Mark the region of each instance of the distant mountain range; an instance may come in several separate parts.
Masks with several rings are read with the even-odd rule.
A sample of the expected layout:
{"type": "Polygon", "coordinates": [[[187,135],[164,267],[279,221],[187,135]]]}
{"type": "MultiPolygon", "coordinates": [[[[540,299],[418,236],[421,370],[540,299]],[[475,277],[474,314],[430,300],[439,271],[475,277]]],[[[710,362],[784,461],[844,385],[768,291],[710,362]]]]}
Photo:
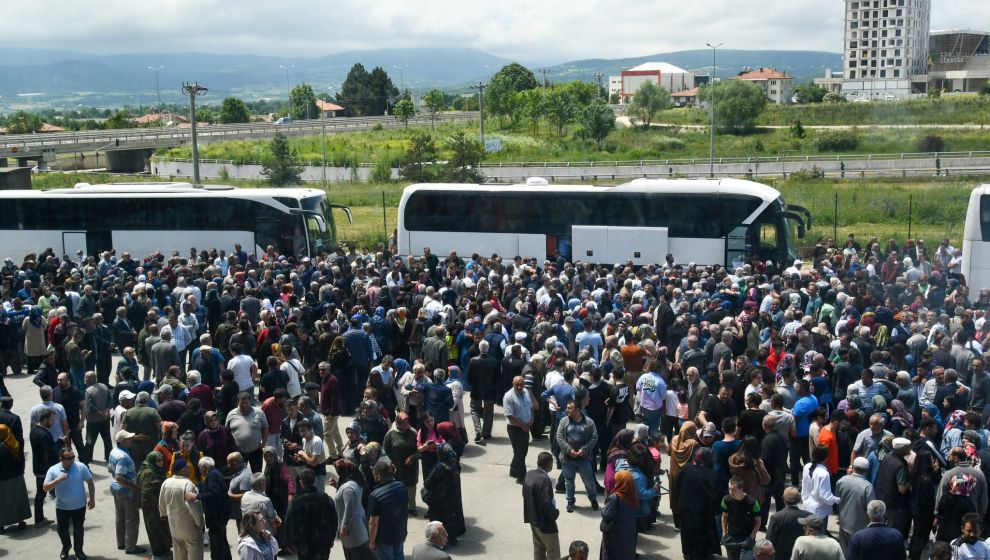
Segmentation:
{"type": "MultiPolygon", "coordinates": [[[[4,48],[0,71],[0,110],[48,107],[146,105],[156,102],[155,73],[147,67],[163,67],[158,76],[163,103],[177,103],[183,100],[180,88],[183,81],[196,81],[210,88],[210,95],[201,101],[216,105],[225,96],[236,95],[246,99],[285,98],[287,77],[290,86],[302,82],[310,83],[318,93],[340,85],[353,64],[360,61],[368,70],[379,65],[390,74],[396,86],[422,90],[435,86],[451,90],[466,91],[469,82],[487,79],[502,66],[513,61],[478,50],[437,48],[388,49],[347,52],[312,58],[289,58],[255,55],[203,54],[199,53],[102,55],[80,52],[4,48]]],[[[811,51],[759,51],[719,50],[717,76],[734,75],[744,67],[773,66],[803,80],[823,74],[825,67],[840,68],[840,54],[811,51]]],[[[596,71],[610,76],[646,61],[664,61],[693,71],[708,72],[711,65],[711,50],[692,50],[621,59],[588,59],[553,65],[524,64],[534,69],[545,68],[550,81],[594,80],[596,71]]]]}

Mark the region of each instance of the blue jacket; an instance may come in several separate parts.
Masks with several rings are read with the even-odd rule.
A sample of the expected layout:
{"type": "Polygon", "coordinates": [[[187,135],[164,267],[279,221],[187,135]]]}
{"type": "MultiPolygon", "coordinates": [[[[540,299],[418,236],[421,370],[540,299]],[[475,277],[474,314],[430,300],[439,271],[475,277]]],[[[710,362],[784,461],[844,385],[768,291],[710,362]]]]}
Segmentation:
{"type": "Polygon", "coordinates": [[[356,366],[366,366],[371,363],[373,352],[370,336],[365,332],[359,328],[352,328],[343,334],[345,345],[349,352],[352,364],[356,366]]]}

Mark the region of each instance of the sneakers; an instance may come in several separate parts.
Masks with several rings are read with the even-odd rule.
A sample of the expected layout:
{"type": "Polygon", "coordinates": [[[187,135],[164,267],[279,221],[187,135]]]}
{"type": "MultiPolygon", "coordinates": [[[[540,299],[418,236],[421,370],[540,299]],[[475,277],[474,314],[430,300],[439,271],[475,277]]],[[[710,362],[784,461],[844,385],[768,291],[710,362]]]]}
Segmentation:
{"type": "Polygon", "coordinates": [[[130,549],[125,550],[125,553],[131,555],[141,555],[148,551],[147,547],[137,546],[130,549]]]}
{"type": "Polygon", "coordinates": [[[575,511],[575,507],[573,503],[568,503],[566,506],[566,510],[568,513],[572,513],[575,511]]]}
{"type": "Polygon", "coordinates": [[[596,500],[592,500],[591,502],[591,506],[592,510],[597,511],[599,510],[599,502],[596,500]]]}

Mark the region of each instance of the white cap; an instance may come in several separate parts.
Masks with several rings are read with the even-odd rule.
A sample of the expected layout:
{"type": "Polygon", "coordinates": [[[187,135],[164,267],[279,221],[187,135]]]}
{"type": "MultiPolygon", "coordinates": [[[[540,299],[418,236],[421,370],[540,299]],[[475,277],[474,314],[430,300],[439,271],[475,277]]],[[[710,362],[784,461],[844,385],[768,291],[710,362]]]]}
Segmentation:
{"type": "Polygon", "coordinates": [[[895,438],[892,443],[894,449],[897,450],[905,448],[910,446],[911,444],[910,440],[903,438],[895,438]]]}
{"type": "Polygon", "coordinates": [[[864,457],[858,457],[853,461],[852,465],[855,469],[866,470],[870,468],[870,464],[868,459],[864,457]]]}

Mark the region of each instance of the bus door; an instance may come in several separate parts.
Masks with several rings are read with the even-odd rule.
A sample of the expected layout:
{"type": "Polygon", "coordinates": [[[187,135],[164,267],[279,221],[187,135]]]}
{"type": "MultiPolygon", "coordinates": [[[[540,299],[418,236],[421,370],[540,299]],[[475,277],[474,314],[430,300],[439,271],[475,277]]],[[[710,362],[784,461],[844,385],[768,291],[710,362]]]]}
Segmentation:
{"type": "Polygon", "coordinates": [[[85,256],[87,253],[87,233],[84,231],[66,231],[62,233],[63,241],[63,255],[68,255],[72,258],[76,258],[77,252],[81,251],[85,256]]]}
{"type": "Polygon", "coordinates": [[[731,230],[726,237],[726,260],[725,265],[732,270],[750,261],[752,253],[752,243],[748,238],[749,226],[741,225],[731,230]]]}

